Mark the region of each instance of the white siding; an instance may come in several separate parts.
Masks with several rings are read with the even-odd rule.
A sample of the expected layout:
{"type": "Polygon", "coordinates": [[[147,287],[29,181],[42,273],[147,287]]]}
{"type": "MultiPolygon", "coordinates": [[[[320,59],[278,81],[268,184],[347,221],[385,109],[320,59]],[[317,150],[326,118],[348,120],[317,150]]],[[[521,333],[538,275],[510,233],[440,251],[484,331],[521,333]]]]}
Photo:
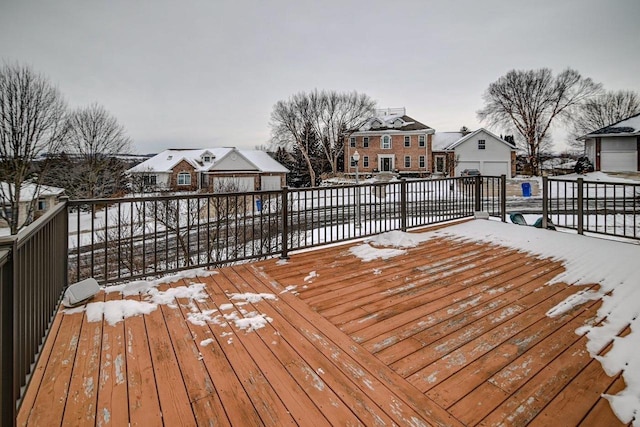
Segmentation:
{"type": "Polygon", "coordinates": [[[511,178],[511,148],[506,144],[483,131],[482,131],[454,148],[457,163],[454,175],[459,176],[464,169],[478,169],[484,175],[499,175],[504,174],[511,178]],[[485,149],[478,149],[478,140],[485,140],[485,149]],[[499,173],[495,172],[502,171],[499,173]]]}
{"type": "Polygon", "coordinates": [[[601,171],[637,171],[637,151],[632,152],[601,152],[601,171]]]}

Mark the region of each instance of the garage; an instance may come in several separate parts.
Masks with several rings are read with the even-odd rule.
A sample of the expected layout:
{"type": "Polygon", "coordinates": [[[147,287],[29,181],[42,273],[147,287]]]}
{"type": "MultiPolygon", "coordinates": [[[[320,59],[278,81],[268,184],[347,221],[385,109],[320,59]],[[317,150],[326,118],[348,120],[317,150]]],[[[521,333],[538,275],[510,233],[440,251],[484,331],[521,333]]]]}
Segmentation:
{"type": "Polygon", "coordinates": [[[601,151],[601,159],[600,170],[605,171],[637,171],[638,167],[637,163],[638,155],[637,151],[617,151],[615,152],[601,151]]]}
{"type": "Polygon", "coordinates": [[[213,188],[215,193],[225,193],[240,192],[255,191],[254,177],[223,177],[215,176],[214,181],[213,188]]]}
{"type": "Polygon", "coordinates": [[[509,163],[505,161],[484,161],[481,170],[482,175],[491,176],[499,176],[503,175],[510,176],[509,163]]]}
{"type": "Polygon", "coordinates": [[[276,191],[281,189],[281,180],[280,176],[262,176],[261,179],[261,190],[268,191],[276,191]]]}
{"type": "Polygon", "coordinates": [[[480,162],[474,161],[459,161],[457,166],[456,167],[456,176],[461,176],[462,171],[466,169],[475,169],[480,170],[480,162]]]}

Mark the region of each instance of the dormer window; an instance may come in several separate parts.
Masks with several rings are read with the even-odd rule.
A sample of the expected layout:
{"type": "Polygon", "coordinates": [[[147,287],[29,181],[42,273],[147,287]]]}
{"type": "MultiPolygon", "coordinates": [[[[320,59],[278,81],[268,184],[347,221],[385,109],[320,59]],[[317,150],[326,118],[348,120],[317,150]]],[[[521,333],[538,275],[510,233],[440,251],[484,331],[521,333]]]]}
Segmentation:
{"type": "Polygon", "coordinates": [[[371,124],[371,128],[379,128],[382,124],[382,122],[376,119],[377,120],[373,120],[371,124]]]}
{"type": "Polygon", "coordinates": [[[211,161],[211,156],[206,155],[204,156],[203,157],[203,162],[206,163],[210,163],[211,161]]]}
{"type": "Polygon", "coordinates": [[[172,160],[173,156],[171,155],[170,154],[167,158],[167,160],[172,160]]]}
{"type": "Polygon", "coordinates": [[[392,124],[394,128],[395,127],[402,127],[404,125],[404,121],[402,119],[398,118],[399,119],[394,120],[392,124]]]}

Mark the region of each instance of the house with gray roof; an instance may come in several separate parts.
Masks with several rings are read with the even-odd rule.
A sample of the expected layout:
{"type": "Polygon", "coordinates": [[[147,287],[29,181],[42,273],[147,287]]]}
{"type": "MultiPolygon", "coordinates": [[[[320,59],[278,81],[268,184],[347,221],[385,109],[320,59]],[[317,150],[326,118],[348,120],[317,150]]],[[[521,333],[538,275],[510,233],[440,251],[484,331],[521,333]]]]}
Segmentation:
{"type": "Polygon", "coordinates": [[[585,141],[585,154],[593,164],[596,171],[604,171],[611,172],[615,171],[636,172],[640,171],[640,113],[613,124],[594,131],[579,138],[585,141]]]}
{"type": "Polygon", "coordinates": [[[240,149],[233,147],[219,147],[199,149],[168,149],[128,170],[134,184],[134,191],[196,191],[201,190],[215,192],[241,192],[263,190],[278,190],[285,185],[288,169],[263,151],[240,149]]]}
{"type": "Polygon", "coordinates": [[[437,132],[433,135],[432,154],[433,173],[449,176],[460,176],[465,169],[478,169],[482,175],[496,176],[505,175],[509,178],[516,175],[516,149],[513,145],[484,128],[481,128],[473,132],[437,132]]]}

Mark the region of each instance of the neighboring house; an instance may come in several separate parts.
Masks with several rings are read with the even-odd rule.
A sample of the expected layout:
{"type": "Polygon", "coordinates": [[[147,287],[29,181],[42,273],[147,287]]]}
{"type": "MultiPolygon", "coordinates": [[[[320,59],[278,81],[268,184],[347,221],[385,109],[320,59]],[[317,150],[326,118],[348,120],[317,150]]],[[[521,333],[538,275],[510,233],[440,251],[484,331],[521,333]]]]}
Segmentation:
{"type": "MultiPolygon", "coordinates": [[[[64,189],[45,185],[38,185],[31,183],[23,183],[20,194],[18,225],[20,227],[33,221],[41,216],[48,210],[57,204],[60,196],[64,195],[64,189]]],[[[2,187],[0,191],[0,200],[3,205],[3,211],[9,216],[13,215],[10,206],[9,200],[5,197],[9,192],[10,188],[7,182],[0,183],[2,187]]],[[[8,227],[7,222],[2,218],[0,221],[0,227],[8,227]]]]}
{"type": "Polygon", "coordinates": [[[280,190],[286,183],[287,169],[264,151],[239,149],[232,147],[196,149],[168,149],[128,170],[134,182],[135,190],[143,189],[149,191],[188,191],[203,190],[217,192],[233,192],[263,190],[280,190]]]}
{"type": "Polygon", "coordinates": [[[640,114],[633,116],[580,137],[579,139],[585,141],[585,154],[593,164],[596,171],[606,171],[608,172],[619,171],[635,172],[640,171],[640,114]]]}
{"type": "Polygon", "coordinates": [[[436,132],[433,137],[432,154],[432,173],[450,176],[460,176],[462,171],[466,169],[478,169],[482,175],[496,176],[505,175],[510,178],[516,175],[516,150],[514,146],[484,128],[481,128],[473,132],[436,132]]]}
{"type": "Polygon", "coordinates": [[[360,154],[359,171],[366,174],[395,172],[404,175],[414,175],[419,176],[429,174],[429,169],[431,138],[435,130],[406,115],[406,108],[390,108],[386,109],[376,110],[376,115],[368,120],[361,126],[353,131],[345,140],[345,172],[351,174],[355,173],[355,164],[350,160],[356,150],[360,154]]]}

